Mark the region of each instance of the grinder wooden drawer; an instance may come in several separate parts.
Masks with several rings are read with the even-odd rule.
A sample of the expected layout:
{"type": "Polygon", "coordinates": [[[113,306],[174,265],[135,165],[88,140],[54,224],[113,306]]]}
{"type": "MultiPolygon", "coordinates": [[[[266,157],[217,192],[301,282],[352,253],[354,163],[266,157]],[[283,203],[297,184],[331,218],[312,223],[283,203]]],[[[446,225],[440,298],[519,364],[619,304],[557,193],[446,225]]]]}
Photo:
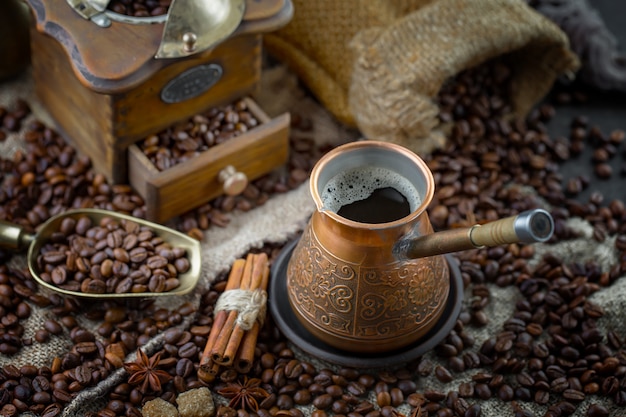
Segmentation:
{"type": "Polygon", "coordinates": [[[284,114],[272,119],[250,98],[245,98],[249,111],[259,120],[259,125],[243,134],[212,147],[197,156],[163,171],[159,171],[136,144],[130,145],[128,149],[128,159],[129,181],[131,185],[146,201],[146,217],[152,221],[162,222],[199,206],[225,193],[224,184],[221,174],[232,168],[238,173],[243,173],[249,182],[284,164],[288,158],[289,144],[289,137],[290,114],[284,114]]]}

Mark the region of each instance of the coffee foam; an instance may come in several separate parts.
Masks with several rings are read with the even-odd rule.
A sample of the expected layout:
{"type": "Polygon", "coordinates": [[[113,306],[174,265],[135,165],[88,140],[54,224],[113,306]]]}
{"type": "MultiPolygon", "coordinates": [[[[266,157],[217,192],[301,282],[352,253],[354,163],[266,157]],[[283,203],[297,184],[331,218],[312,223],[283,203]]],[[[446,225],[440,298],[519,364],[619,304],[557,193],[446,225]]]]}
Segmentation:
{"type": "Polygon", "coordinates": [[[405,196],[409,204],[411,212],[415,211],[421,203],[421,199],[415,187],[408,179],[389,169],[378,167],[358,167],[353,169],[340,172],[328,181],[322,190],[321,197],[323,204],[323,209],[338,212],[342,206],[368,198],[374,190],[381,188],[390,187],[394,188],[405,196]]]}

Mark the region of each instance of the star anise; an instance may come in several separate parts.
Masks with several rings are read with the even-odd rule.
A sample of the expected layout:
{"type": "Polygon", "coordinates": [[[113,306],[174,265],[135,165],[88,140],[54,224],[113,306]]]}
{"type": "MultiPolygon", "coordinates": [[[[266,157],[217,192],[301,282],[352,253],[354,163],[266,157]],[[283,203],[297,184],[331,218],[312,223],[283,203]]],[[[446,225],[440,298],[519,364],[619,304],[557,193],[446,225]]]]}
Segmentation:
{"type": "Polygon", "coordinates": [[[262,400],[268,397],[269,393],[264,389],[260,387],[261,380],[257,378],[251,378],[245,377],[243,383],[238,381],[228,383],[225,387],[218,390],[218,393],[226,398],[230,399],[229,407],[236,409],[243,409],[256,412],[259,408],[258,400],[262,400]]]}
{"type": "Polygon", "coordinates": [[[128,383],[132,385],[140,385],[140,391],[145,394],[149,388],[154,392],[160,392],[163,384],[171,380],[172,376],[164,370],[159,370],[158,368],[161,355],[161,351],[150,358],[141,350],[139,348],[136,362],[124,363],[124,367],[130,375],[128,383]]]}
{"type": "Polygon", "coordinates": [[[417,405],[412,411],[410,415],[410,417],[422,417],[422,409],[420,405],[417,405]]]}

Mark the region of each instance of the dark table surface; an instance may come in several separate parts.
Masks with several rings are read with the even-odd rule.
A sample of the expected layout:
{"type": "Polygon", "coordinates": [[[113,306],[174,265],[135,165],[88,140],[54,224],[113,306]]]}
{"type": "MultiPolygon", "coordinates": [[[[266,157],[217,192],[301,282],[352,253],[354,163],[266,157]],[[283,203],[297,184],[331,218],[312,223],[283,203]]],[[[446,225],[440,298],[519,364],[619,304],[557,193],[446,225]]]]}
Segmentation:
{"type": "MultiPolygon", "coordinates": [[[[589,126],[598,126],[605,135],[616,129],[626,130],[626,93],[611,93],[590,89],[585,90],[588,100],[584,103],[574,103],[566,105],[556,105],[556,115],[547,126],[552,137],[562,136],[569,137],[571,121],[577,116],[584,115],[589,119],[589,126]]],[[[601,179],[596,176],[591,162],[593,146],[586,146],[582,154],[565,162],[561,168],[564,180],[581,175],[586,175],[592,181],[590,186],[575,197],[582,202],[586,202],[592,192],[598,191],[603,194],[606,202],[615,199],[626,200],[626,142],[618,146],[618,151],[610,161],[614,174],[608,179],[601,179]]],[[[626,2],[619,0],[591,0],[587,1],[600,15],[606,26],[616,38],[622,55],[626,56],[626,2]]]]}

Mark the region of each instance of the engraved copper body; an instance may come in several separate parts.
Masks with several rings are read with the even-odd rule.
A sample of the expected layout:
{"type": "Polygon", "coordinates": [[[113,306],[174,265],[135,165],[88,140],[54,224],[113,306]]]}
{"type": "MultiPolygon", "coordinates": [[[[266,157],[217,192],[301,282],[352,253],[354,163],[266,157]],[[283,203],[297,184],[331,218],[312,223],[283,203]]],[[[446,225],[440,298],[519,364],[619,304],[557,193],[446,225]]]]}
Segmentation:
{"type": "Polygon", "coordinates": [[[460,250],[518,242],[546,241],[551,237],[554,226],[551,215],[540,209],[483,225],[434,233],[426,211],[434,195],[434,180],[431,172],[423,160],[406,148],[391,143],[374,141],[359,141],[343,145],[327,153],[313,168],[310,181],[311,195],[317,207],[296,246],[287,266],[287,289],[290,306],[297,319],[313,336],[333,347],[356,353],[381,353],[403,348],[417,341],[436,325],[444,310],[450,289],[448,264],[442,254],[460,250]],[[384,223],[362,223],[345,218],[324,206],[322,195],[330,180],[343,171],[363,166],[383,168],[397,173],[411,183],[421,200],[405,217],[384,223]]]}
{"type": "Polygon", "coordinates": [[[313,215],[290,259],[287,272],[289,301],[295,314],[304,326],[316,337],[337,348],[359,352],[379,352],[397,349],[416,341],[435,324],[441,315],[449,292],[449,271],[443,255],[414,260],[397,260],[392,251],[394,244],[403,236],[414,233],[425,235],[433,232],[426,210],[434,194],[434,182],[431,172],[421,159],[406,149],[387,143],[365,141],[349,143],[330,152],[321,159],[312,171],[310,184],[312,197],[318,209],[313,215]],[[407,172],[399,172],[413,183],[421,196],[421,205],[409,215],[399,220],[377,224],[358,223],[324,209],[320,194],[327,180],[337,172],[355,163],[374,163],[375,160],[391,169],[401,169],[407,172]]]}

